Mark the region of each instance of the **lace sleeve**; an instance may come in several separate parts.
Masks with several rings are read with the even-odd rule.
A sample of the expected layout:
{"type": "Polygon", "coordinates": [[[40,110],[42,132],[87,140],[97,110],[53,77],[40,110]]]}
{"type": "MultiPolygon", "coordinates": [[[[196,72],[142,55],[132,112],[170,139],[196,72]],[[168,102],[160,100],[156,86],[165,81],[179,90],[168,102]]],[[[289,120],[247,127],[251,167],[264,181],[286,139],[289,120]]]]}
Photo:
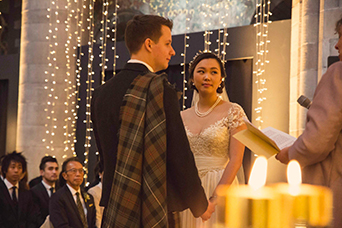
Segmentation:
{"type": "Polygon", "coordinates": [[[232,103],[232,105],[228,112],[228,119],[227,117],[228,122],[227,124],[229,129],[232,130],[240,126],[244,123],[243,118],[243,117],[247,118],[245,113],[241,106],[235,103],[232,103]]]}

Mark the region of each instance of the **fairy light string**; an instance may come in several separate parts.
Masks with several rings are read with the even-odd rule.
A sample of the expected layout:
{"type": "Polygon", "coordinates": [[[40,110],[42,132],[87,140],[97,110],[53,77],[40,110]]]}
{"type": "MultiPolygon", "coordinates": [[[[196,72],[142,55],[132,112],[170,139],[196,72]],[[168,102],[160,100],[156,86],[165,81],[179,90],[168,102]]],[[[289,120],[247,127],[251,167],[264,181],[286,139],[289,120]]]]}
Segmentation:
{"type": "Polygon", "coordinates": [[[65,85],[64,92],[65,90],[66,99],[64,102],[65,110],[64,127],[63,125],[64,131],[64,152],[67,152],[70,148],[71,150],[70,139],[70,134],[71,126],[70,121],[71,123],[71,119],[69,116],[69,107],[70,93],[72,93],[72,89],[69,84],[73,83],[72,82],[71,77],[71,56],[72,50],[70,50],[72,46],[73,34],[73,33],[70,26],[71,26],[72,20],[73,18],[77,18],[77,13],[75,16],[75,10],[74,12],[71,0],[68,0],[67,3],[66,7],[65,7],[67,11],[67,18],[65,22],[65,26],[66,26],[65,30],[67,34],[68,38],[65,44],[66,64],[66,78],[64,79],[65,85]]]}
{"type": "MultiPolygon", "coordinates": [[[[92,86],[93,82],[93,77],[94,73],[93,68],[94,54],[93,52],[95,40],[94,39],[94,27],[95,29],[94,22],[94,10],[95,0],[90,0],[89,7],[88,30],[89,34],[88,41],[88,63],[86,87],[86,113],[85,111],[86,119],[85,118],[84,122],[86,125],[86,131],[84,147],[85,148],[84,153],[84,168],[87,172],[88,170],[88,166],[89,152],[91,145],[91,134],[92,130],[90,114],[91,110],[90,106],[93,88],[92,86]]],[[[84,180],[87,186],[89,183],[87,174],[85,174],[84,179],[86,180],[84,180]]]]}
{"type": "Polygon", "coordinates": [[[58,44],[57,36],[58,32],[59,16],[58,10],[59,12],[58,0],[52,0],[50,3],[50,7],[47,9],[48,13],[47,17],[49,18],[49,33],[47,37],[49,41],[49,54],[47,58],[49,63],[48,64],[49,70],[44,73],[48,76],[45,80],[45,84],[44,89],[48,90],[47,107],[43,110],[47,113],[46,120],[47,120],[45,125],[46,133],[46,137],[41,141],[46,142],[46,149],[52,152],[55,150],[54,144],[54,140],[55,132],[57,128],[57,117],[55,112],[55,108],[58,97],[55,93],[56,85],[57,84],[55,76],[58,74],[59,70],[57,63],[57,59],[56,52],[58,44]],[[52,25],[54,21],[54,26],[52,25]]]}
{"type": "Polygon", "coordinates": [[[101,79],[101,84],[104,84],[105,82],[105,72],[107,68],[107,66],[106,64],[108,60],[106,57],[106,52],[108,33],[108,28],[109,30],[108,23],[108,8],[109,4],[108,0],[103,0],[102,9],[102,18],[101,23],[102,27],[100,31],[101,31],[100,42],[101,40],[100,52],[99,57],[101,58],[101,62],[99,65],[101,68],[101,75],[102,81],[101,79]]]}
{"type": "Polygon", "coordinates": [[[267,91],[266,85],[265,72],[265,65],[270,62],[267,58],[268,50],[266,45],[270,42],[268,39],[268,24],[272,22],[269,19],[270,15],[272,15],[270,11],[270,7],[271,1],[269,0],[256,0],[256,14],[255,16],[256,22],[254,26],[256,27],[256,56],[255,69],[253,72],[255,76],[255,82],[257,86],[257,106],[255,109],[256,117],[255,119],[257,128],[261,128],[263,122],[262,115],[262,110],[263,102],[267,99],[263,92],[267,91]]]}
{"type": "MultiPolygon", "coordinates": [[[[113,14],[114,18],[113,23],[113,30],[112,28],[113,36],[112,40],[113,42],[113,48],[112,46],[113,54],[113,76],[117,75],[116,74],[116,61],[119,56],[118,57],[116,48],[117,40],[117,22],[118,16],[117,11],[118,13],[119,5],[117,4],[117,0],[115,0],[114,3],[114,10],[113,14]]],[[[98,156],[98,151],[97,154],[98,156]]]]}

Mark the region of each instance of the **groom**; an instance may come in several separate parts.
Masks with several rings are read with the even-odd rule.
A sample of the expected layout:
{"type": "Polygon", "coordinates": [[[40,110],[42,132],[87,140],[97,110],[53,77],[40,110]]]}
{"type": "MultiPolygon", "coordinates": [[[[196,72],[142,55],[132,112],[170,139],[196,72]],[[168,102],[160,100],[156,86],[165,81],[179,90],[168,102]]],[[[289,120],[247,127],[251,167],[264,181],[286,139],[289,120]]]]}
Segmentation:
{"type": "Polygon", "coordinates": [[[175,223],[175,213],[189,208],[195,217],[201,216],[204,220],[209,219],[213,210],[213,205],[207,201],[189,145],[180,114],[179,105],[176,92],[165,79],[165,75],[159,76],[153,73],[166,69],[171,58],[176,53],[171,45],[172,41],[171,30],[173,25],[172,21],[159,16],[151,15],[140,15],[134,17],[127,25],[125,35],[125,41],[131,57],[120,73],[95,90],[92,99],[92,118],[95,137],[101,160],[104,164],[103,188],[102,197],[100,204],[105,207],[103,222],[107,227],[133,227],[154,226],[163,227],[162,223],[152,223],[151,220],[159,218],[154,212],[163,214],[160,218],[166,220],[170,227],[175,223]],[[142,150],[127,148],[126,140],[135,139],[136,127],[142,123],[148,128],[152,123],[152,129],[161,129],[159,135],[153,137],[143,129],[141,131],[144,148],[142,150]],[[159,161],[158,166],[153,168],[153,173],[147,174],[137,168],[136,161],[143,159],[142,166],[144,167],[147,151],[153,156],[164,160],[159,161]],[[147,206],[149,210],[154,204],[162,204],[164,200],[166,207],[159,210],[157,206],[148,216],[143,208],[147,200],[141,200],[141,197],[159,198],[160,192],[164,192],[164,196],[147,206]],[[149,119],[146,109],[136,105],[132,108],[128,106],[130,98],[135,102],[145,101],[143,96],[147,97],[144,104],[148,108],[160,109],[149,119]],[[149,178],[159,172],[164,176],[153,183],[154,190],[147,193],[143,185],[149,189],[149,178]],[[120,158],[129,158],[125,160],[131,165],[128,175],[121,173],[128,165],[120,158]],[[122,113],[131,108],[132,115],[120,115],[120,107],[122,113]],[[165,144],[165,150],[153,147],[158,143],[165,144]],[[157,116],[161,118],[160,123],[153,125],[157,116]],[[145,146],[148,136],[151,144],[149,148],[145,146]],[[157,99],[160,95],[162,99],[159,103],[157,99]],[[136,115],[144,121],[137,120],[136,115]],[[142,97],[137,98],[138,92],[142,97]],[[151,84],[159,86],[149,86],[151,84]],[[164,186],[165,190],[160,190],[164,186]]]}

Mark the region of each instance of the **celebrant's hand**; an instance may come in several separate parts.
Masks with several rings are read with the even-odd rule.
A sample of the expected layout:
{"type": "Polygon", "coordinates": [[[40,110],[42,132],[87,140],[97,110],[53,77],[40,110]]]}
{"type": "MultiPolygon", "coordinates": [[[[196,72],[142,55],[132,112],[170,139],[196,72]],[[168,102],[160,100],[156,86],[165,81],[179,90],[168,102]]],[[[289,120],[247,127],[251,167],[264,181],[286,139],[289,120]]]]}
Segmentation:
{"type": "Polygon", "coordinates": [[[287,147],[283,149],[274,157],[282,163],[287,164],[289,163],[289,157],[288,152],[290,147],[287,147]]]}

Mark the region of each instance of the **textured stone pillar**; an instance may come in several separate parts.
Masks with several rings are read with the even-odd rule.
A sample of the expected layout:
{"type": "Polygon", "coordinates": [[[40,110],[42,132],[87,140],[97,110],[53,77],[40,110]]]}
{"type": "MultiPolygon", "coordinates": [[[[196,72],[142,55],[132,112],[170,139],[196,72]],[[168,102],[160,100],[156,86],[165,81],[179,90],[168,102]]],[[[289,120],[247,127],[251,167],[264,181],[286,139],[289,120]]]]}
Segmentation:
{"type": "Polygon", "coordinates": [[[59,69],[56,75],[55,95],[59,96],[55,108],[57,119],[54,140],[55,149],[53,152],[46,149],[42,139],[46,137],[45,130],[46,116],[45,110],[48,96],[47,90],[44,89],[46,76],[44,72],[52,69],[48,67],[49,43],[46,37],[50,28],[47,9],[50,5],[50,0],[22,0],[22,26],[20,56],[19,94],[18,107],[17,150],[24,152],[24,156],[27,158],[29,179],[33,178],[39,174],[39,166],[40,160],[45,154],[54,155],[61,164],[63,158],[71,156],[71,152],[64,152],[64,147],[63,142],[65,139],[63,133],[64,118],[65,82],[64,83],[66,65],[65,50],[64,44],[66,43],[67,37],[65,30],[65,22],[67,15],[67,11],[64,6],[67,4],[67,0],[60,0],[56,1],[59,7],[58,11],[60,23],[56,25],[56,20],[51,22],[53,27],[57,27],[59,32],[57,36],[58,46],[56,56],[58,60],[57,64],[59,69]]]}
{"type": "Polygon", "coordinates": [[[291,61],[290,90],[290,134],[297,136],[301,134],[304,128],[306,116],[306,110],[298,105],[296,101],[299,96],[303,94],[311,99],[317,84],[318,43],[319,25],[319,0],[293,0],[292,9],[291,61]]]}
{"type": "Polygon", "coordinates": [[[335,25],[336,21],[342,17],[342,0],[320,0],[320,21],[319,42],[318,65],[318,81],[321,77],[326,71],[328,67],[327,57],[331,56],[337,56],[338,54],[337,50],[335,49],[335,45],[338,40],[338,35],[335,31],[335,25]]]}
{"type": "Polygon", "coordinates": [[[327,69],[327,60],[328,56],[336,56],[337,52],[334,47],[338,39],[335,33],[335,23],[342,15],[342,0],[293,0],[292,7],[291,50],[291,62],[290,85],[290,134],[297,137],[301,134],[305,126],[306,116],[307,110],[299,106],[296,101],[300,95],[304,95],[312,99],[318,82],[327,69]]]}

